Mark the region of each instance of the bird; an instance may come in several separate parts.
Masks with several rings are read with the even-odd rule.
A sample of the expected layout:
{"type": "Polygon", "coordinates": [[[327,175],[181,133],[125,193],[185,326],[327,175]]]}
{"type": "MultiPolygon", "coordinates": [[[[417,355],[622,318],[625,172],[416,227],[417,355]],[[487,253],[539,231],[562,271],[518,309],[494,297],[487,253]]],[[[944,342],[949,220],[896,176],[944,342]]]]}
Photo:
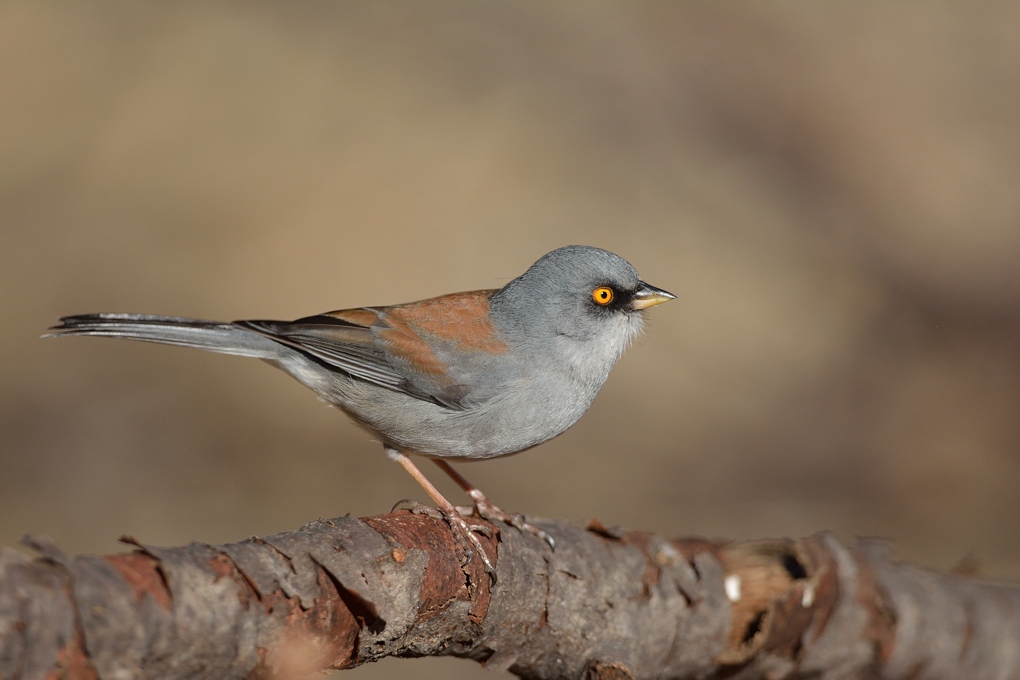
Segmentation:
{"type": "Polygon", "coordinates": [[[173,345],[260,359],[286,372],[380,439],[387,455],[405,469],[435,502],[436,510],[411,501],[415,510],[437,515],[447,523],[465,550],[467,562],[476,550],[491,578],[496,570],[474,532],[485,530],[463,520],[470,513],[535,534],[556,547],[549,534],[498,508],[448,463],[506,456],[537,446],[563,433],[587,411],[622,353],[641,330],[646,309],[675,298],[674,294],[644,282],[629,261],[597,247],[573,245],[552,250],[500,289],[459,292],[403,304],[335,310],[291,321],[253,320],[222,322],[159,315],[106,313],[63,316],[45,337],[102,336],[173,345]],[[469,495],[474,505],[456,508],[430,482],[408,455],[413,453],[431,459],[469,495]]]}

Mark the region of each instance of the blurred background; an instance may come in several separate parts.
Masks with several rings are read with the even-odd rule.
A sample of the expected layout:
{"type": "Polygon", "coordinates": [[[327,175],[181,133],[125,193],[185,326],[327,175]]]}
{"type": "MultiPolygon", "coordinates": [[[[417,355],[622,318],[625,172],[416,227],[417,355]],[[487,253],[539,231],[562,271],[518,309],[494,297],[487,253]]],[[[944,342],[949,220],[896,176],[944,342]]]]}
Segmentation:
{"type": "MultiPolygon", "coordinates": [[[[972,553],[991,577],[1020,577],[1020,7],[1012,3],[855,3],[256,3],[2,2],[0,8],[0,240],[0,544],[14,546],[23,532],[51,535],[70,552],[116,552],[125,532],[153,544],[231,541],[292,528],[319,516],[383,514],[399,499],[424,495],[367,435],[284,374],[252,360],[104,339],[39,340],[59,315],[99,311],[148,312],[220,319],[297,317],[336,308],[407,301],[452,291],[500,286],[554,247],[580,242],[615,250],[679,300],[651,311],[647,333],[624,357],[586,418],[559,439],[518,456],[460,467],[465,474],[507,510],[686,535],[745,539],[817,533],[888,536],[898,556],[945,570],[972,553]]],[[[393,661],[356,670],[354,677],[487,677],[471,661],[393,661]]],[[[441,489],[462,498],[433,470],[441,489]]]]}

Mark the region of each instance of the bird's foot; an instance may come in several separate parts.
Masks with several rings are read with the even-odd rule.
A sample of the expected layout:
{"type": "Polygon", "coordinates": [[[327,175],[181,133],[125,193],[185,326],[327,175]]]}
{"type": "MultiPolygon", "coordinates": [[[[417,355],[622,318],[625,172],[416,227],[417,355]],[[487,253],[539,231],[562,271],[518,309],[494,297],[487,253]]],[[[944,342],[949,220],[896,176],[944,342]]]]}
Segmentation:
{"type": "Polygon", "coordinates": [[[454,512],[448,516],[444,515],[443,519],[451,528],[453,535],[461,544],[465,551],[466,557],[465,566],[469,564],[473,553],[477,553],[482,562],[490,580],[490,585],[495,585],[497,576],[494,565],[489,558],[481,541],[476,534],[476,532],[492,537],[492,530],[488,527],[468,524],[458,513],[454,512]]]}
{"type": "Polygon", "coordinates": [[[523,515],[507,513],[490,502],[483,492],[473,485],[458,472],[447,461],[434,457],[433,462],[451,477],[471,498],[474,506],[463,506],[455,509],[458,513],[464,516],[477,516],[494,523],[498,522],[512,526],[520,531],[529,533],[546,542],[551,549],[555,550],[555,541],[550,535],[541,529],[527,523],[523,515]]]}
{"type": "Polygon", "coordinates": [[[474,502],[474,506],[457,506],[457,512],[464,516],[471,516],[476,515],[490,522],[507,524],[522,532],[530,533],[547,543],[551,550],[555,550],[555,540],[545,531],[533,525],[527,523],[523,515],[519,513],[508,513],[493,504],[480,492],[475,489],[471,495],[474,502]]]}
{"type": "Polygon", "coordinates": [[[414,514],[430,517],[436,519],[444,519],[443,514],[438,509],[413,499],[403,499],[395,503],[391,509],[391,513],[395,512],[399,509],[405,509],[414,514]]]}
{"type": "Polygon", "coordinates": [[[496,581],[496,574],[495,569],[476,533],[492,538],[493,532],[489,526],[468,524],[457,510],[448,514],[439,509],[411,499],[405,499],[395,504],[391,512],[401,508],[406,509],[413,513],[443,520],[451,529],[452,533],[465,552],[465,558],[464,567],[469,564],[474,554],[478,554],[490,579],[490,585],[494,585],[496,581]]]}

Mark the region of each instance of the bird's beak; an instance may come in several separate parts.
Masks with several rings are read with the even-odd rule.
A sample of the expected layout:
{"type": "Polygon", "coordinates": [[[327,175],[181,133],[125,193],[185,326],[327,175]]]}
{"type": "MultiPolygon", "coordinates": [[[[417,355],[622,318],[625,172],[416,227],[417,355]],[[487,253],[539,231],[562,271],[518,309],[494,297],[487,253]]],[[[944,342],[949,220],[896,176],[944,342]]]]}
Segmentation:
{"type": "Polygon", "coordinates": [[[634,310],[641,310],[676,298],[676,296],[664,290],[641,281],[637,290],[633,294],[630,303],[630,308],[634,310]]]}

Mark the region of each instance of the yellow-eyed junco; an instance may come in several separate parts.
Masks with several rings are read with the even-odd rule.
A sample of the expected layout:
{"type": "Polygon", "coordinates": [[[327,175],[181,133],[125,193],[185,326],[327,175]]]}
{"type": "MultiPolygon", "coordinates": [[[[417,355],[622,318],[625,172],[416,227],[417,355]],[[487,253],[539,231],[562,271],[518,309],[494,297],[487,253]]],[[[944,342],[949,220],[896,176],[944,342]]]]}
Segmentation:
{"type": "Polygon", "coordinates": [[[639,279],[636,269],[617,255],[591,246],[567,246],[550,252],[501,289],[455,293],[401,305],[338,310],[289,322],[248,320],[229,323],[150,315],[94,314],[63,317],[48,336],[99,335],[183,346],[262,359],[286,372],[380,437],[389,456],[403,466],[436,502],[444,519],[477,550],[491,575],[494,569],[483,548],[457,510],[430,483],[404,452],[413,452],[431,458],[473,498],[475,511],[489,520],[507,522],[553,541],[541,531],[500,510],[449,465],[445,459],[483,459],[516,453],[556,437],[579,419],[589,407],[622,352],[641,329],[643,310],[676,297],[639,279]]]}

